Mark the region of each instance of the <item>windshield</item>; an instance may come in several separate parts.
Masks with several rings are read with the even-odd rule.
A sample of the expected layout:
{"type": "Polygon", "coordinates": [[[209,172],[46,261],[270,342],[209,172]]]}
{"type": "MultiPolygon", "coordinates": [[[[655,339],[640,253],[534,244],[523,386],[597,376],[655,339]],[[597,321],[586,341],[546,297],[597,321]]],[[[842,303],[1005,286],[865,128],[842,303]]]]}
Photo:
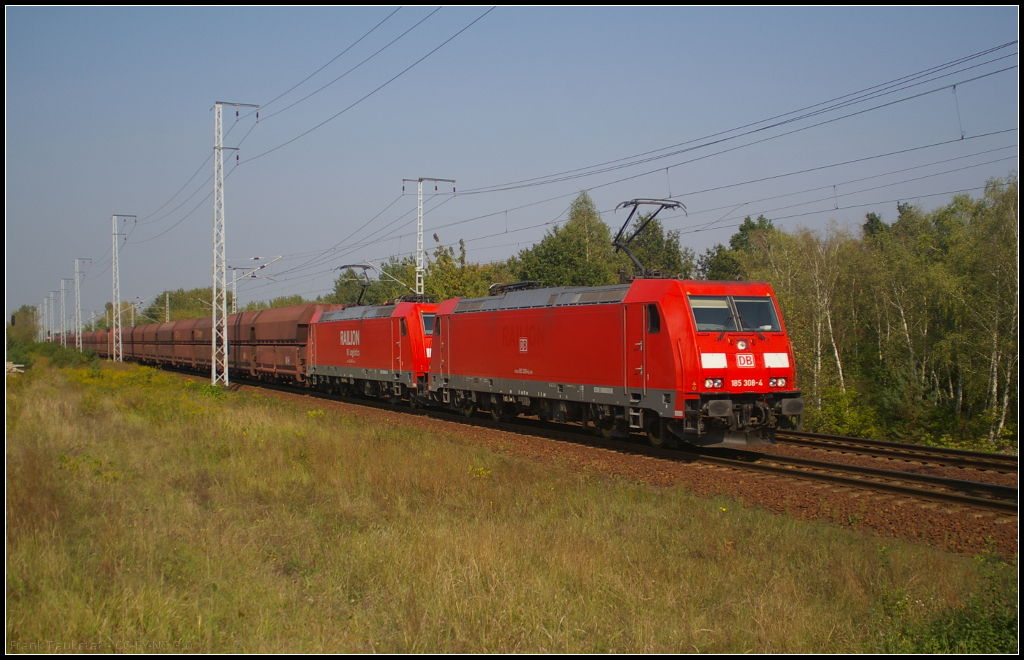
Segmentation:
{"type": "Polygon", "coordinates": [[[780,332],[781,329],[771,297],[696,296],[688,296],[697,331],[706,332],[746,331],[755,332],[780,332]]]}
{"type": "Polygon", "coordinates": [[[766,297],[752,298],[738,298],[733,299],[742,322],[741,330],[772,332],[777,332],[781,331],[772,300],[766,297]]]}
{"type": "Polygon", "coordinates": [[[689,299],[698,331],[721,331],[735,328],[733,317],[726,297],[700,296],[690,296],[689,299]]]}
{"type": "Polygon", "coordinates": [[[421,314],[423,322],[424,332],[426,336],[432,336],[433,332],[435,315],[434,313],[423,313],[421,314]]]}

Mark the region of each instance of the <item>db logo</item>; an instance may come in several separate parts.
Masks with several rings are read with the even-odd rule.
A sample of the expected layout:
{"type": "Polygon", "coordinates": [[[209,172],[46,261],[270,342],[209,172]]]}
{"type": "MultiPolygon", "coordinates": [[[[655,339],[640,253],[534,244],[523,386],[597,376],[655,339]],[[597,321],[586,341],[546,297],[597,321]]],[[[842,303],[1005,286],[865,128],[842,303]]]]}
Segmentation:
{"type": "Polygon", "coordinates": [[[736,354],[737,367],[744,368],[751,368],[755,366],[755,360],[754,355],[750,354],[736,354]]]}
{"type": "Polygon", "coordinates": [[[528,349],[528,337],[519,337],[519,351],[525,353],[528,349]]]}

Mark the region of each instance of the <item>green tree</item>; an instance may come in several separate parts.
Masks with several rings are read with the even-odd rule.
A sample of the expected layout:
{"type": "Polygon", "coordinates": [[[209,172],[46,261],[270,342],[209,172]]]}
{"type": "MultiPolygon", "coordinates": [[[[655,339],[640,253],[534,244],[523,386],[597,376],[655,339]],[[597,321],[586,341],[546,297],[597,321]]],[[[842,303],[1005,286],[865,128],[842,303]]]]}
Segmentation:
{"type": "Polygon", "coordinates": [[[35,342],[40,328],[37,309],[33,306],[27,305],[22,305],[17,311],[11,314],[6,327],[8,340],[25,344],[35,342]]]}
{"type": "Polygon", "coordinates": [[[758,242],[763,244],[766,237],[771,235],[776,231],[770,219],[760,215],[756,221],[747,216],[736,232],[730,239],[728,249],[722,243],[706,249],[704,253],[698,257],[695,272],[698,279],[717,281],[725,281],[750,279],[749,274],[744,270],[745,256],[754,251],[758,242]]]}
{"type": "Polygon", "coordinates": [[[879,235],[888,229],[888,227],[879,215],[873,212],[868,212],[865,217],[865,221],[862,227],[863,236],[867,239],[871,239],[879,235]]]}
{"type": "MultiPolygon", "coordinates": [[[[693,249],[681,247],[679,230],[673,230],[666,233],[659,218],[654,218],[630,244],[629,249],[634,255],[647,269],[660,271],[665,277],[677,277],[681,279],[691,279],[695,267],[693,249]]],[[[641,216],[635,220],[631,231],[633,231],[646,221],[648,216],[641,216]]]]}
{"type": "Polygon", "coordinates": [[[593,202],[587,193],[582,192],[571,205],[567,222],[564,226],[556,226],[537,244],[519,253],[516,263],[518,280],[539,280],[544,286],[595,286],[612,284],[618,281],[618,269],[629,263],[624,255],[615,255],[611,242],[610,230],[601,218],[593,202]]]}
{"type": "Polygon", "coordinates": [[[482,265],[467,262],[465,242],[460,239],[458,256],[453,247],[443,246],[435,233],[436,247],[433,260],[428,268],[424,284],[424,292],[438,301],[455,297],[480,297],[488,295],[488,273],[482,265]]]}
{"type": "Polygon", "coordinates": [[[282,296],[274,298],[269,301],[252,301],[244,306],[239,311],[245,312],[306,304],[312,301],[307,300],[300,294],[293,294],[295,295],[282,296]]]}
{"type": "Polygon", "coordinates": [[[697,279],[715,281],[726,281],[737,280],[741,278],[741,270],[740,263],[736,255],[722,244],[718,244],[707,249],[704,253],[698,257],[695,271],[697,279]]]}
{"type": "MultiPolygon", "coordinates": [[[[166,311],[169,307],[171,321],[205,317],[211,315],[212,287],[203,288],[167,290],[154,297],[148,306],[140,314],[136,314],[136,324],[160,322],[166,321],[166,311]]],[[[233,297],[232,292],[227,291],[227,305],[230,312],[233,297]]],[[[128,325],[129,317],[122,311],[122,325],[128,325]]],[[[110,306],[108,302],[108,318],[110,306]]]]}
{"type": "Polygon", "coordinates": [[[754,245],[754,237],[759,233],[766,233],[775,231],[772,221],[760,214],[755,222],[750,216],[746,217],[738,229],[737,233],[730,238],[730,249],[733,251],[741,251],[748,252],[752,250],[754,245]]]}

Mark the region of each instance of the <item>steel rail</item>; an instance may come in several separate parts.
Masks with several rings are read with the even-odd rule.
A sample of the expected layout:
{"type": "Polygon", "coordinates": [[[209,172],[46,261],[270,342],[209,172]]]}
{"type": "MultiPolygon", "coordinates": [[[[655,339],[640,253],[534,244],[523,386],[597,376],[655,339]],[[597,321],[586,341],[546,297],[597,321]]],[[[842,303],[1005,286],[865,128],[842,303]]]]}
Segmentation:
{"type": "Polygon", "coordinates": [[[852,437],[792,431],[781,431],[776,433],[776,443],[830,449],[874,456],[899,458],[904,460],[933,463],[945,466],[991,470],[1014,473],[1018,472],[1018,457],[998,454],[938,447],[930,447],[906,443],[900,443],[852,437]]]}

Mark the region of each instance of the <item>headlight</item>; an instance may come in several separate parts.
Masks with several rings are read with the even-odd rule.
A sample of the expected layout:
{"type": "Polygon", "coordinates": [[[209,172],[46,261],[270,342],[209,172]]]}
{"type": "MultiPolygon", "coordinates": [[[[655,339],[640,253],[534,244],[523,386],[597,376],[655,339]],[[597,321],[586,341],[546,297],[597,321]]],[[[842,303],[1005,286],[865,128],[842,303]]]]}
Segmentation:
{"type": "Polygon", "coordinates": [[[723,384],[723,380],[719,378],[720,379],[714,379],[708,378],[704,380],[704,385],[706,389],[721,388],[723,384]]]}
{"type": "Polygon", "coordinates": [[[786,386],[787,380],[786,378],[769,378],[769,387],[777,387],[781,388],[786,386]]]}

